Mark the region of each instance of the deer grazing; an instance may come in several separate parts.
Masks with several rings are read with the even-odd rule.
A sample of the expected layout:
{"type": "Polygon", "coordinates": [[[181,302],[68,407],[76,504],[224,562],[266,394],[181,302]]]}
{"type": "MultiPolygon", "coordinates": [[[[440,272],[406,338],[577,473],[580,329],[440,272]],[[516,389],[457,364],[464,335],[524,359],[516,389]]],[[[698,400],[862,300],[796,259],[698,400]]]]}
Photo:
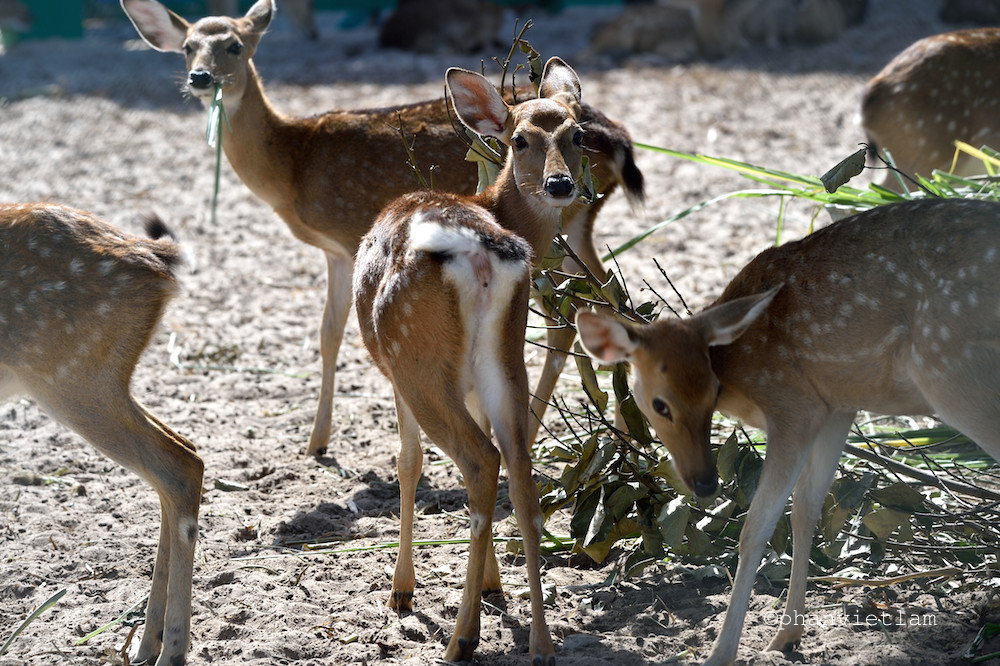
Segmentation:
{"type": "MultiPolygon", "coordinates": [[[[1000,28],[981,28],[939,34],[919,40],[904,50],[867,83],[862,95],[861,120],[872,150],[888,150],[897,168],[909,175],[931,176],[932,170],[950,171],[956,151],[954,143],[958,139],[978,148],[983,145],[1000,146],[1000,126],[995,122],[1000,98],[995,72],[1000,65],[1000,28]]],[[[960,176],[980,175],[986,173],[982,161],[960,152],[953,171],[960,176]]],[[[896,178],[884,178],[884,185],[897,188],[896,178]]]]}
{"type": "Polygon", "coordinates": [[[401,500],[400,546],[389,605],[401,611],[410,609],[415,580],[411,551],[415,492],[422,465],[420,428],[457,463],[468,488],[472,535],[464,591],[455,631],[444,656],[446,660],[471,660],[479,637],[480,594],[500,590],[499,571],[492,545],[491,529],[501,458],[508,469],[510,493],[524,545],[532,608],[530,652],[533,665],[554,664],[553,646],[544,617],[539,554],[542,519],[531,467],[527,380],[523,352],[532,257],[546,251],[559,228],[561,210],[575,201],[583,151],[583,131],[580,124],[580,83],[574,71],[557,57],[545,63],[539,98],[509,106],[485,77],[456,67],[447,71],[446,83],[461,122],[482,136],[493,136],[511,148],[509,156],[494,185],[474,197],[424,191],[404,196],[387,205],[360,246],[354,280],[354,297],[363,340],[379,368],[393,383],[400,431],[398,466],[401,500]],[[489,423],[479,423],[466,406],[466,399],[480,407],[489,423]],[[488,425],[494,430],[500,453],[490,440],[488,425]]]}
{"type": "Polygon", "coordinates": [[[575,318],[582,343],[593,357],[604,362],[631,361],[636,375],[634,397],[671,454],[680,477],[697,496],[711,496],[717,488],[717,474],[709,443],[710,420],[716,409],[767,431],[767,451],[762,474],[739,540],[739,562],[728,611],[707,665],[730,664],[734,661],[755,575],[765,547],[793,489],[792,525],[794,549],[789,588],[782,624],[768,649],[789,650],[798,644],[804,631],[806,579],[813,533],[848,433],[858,409],[893,415],[935,413],[1000,460],[1000,204],[978,201],[940,200],[903,202],[879,207],[839,221],[802,239],[761,253],[734,278],[714,305],[689,319],[662,319],[651,325],[623,323],[582,310],[575,318]]]}
{"type": "MultiPolygon", "coordinates": [[[[330,438],[336,361],[351,303],[351,277],[358,244],[383,206],[419,185],[406,165],[408,157],[398,129],[401,125],[421,165],[439,165],[434,180],[435,189],[467,194],[476,191],[477,171],[465,160],[466,146],[455,134],[445,101],[441,99],[385,109],[331,112],[306,119],[280,114],[267,100],[252,58],[275,10],[273,0],[258,0],[242,18],[208,17],[191,24],[155,0],[121,0],[122,6],[143,39],[159,51],[184,53],[188,69],[187,91],[206,102],[211,101],[216,84],[222,85],[224,103],[232,130],[222,130],[222,148],[237,175],[259,198],[271,205],[298,239],[324,250],[328,269],[327,296],[321,328],[322,377],[318,408],[306,453],[315,455],[325,452],[330,438]]],[[[631,142],[625,129],[594,108],[584,104],[580,123],[587,128],[584,143],[603,194],[610,194],[621,183],[632,201],[642,201],[643,179],[634,162],[631,142]]],[[[577,201],[564,212],[563,228],[572,247],[592,271],[605,274],[592,240],[593,221],[603,201],[588,206],[577,201]]],[[[540,419],[575,334],[571,325],[551,326],[543,375],[539,381],[534,411],[540,419]]]]}
{"type": "Polygon", "coordinates": [[[192,444],[160,421],[133,397],[129,389],[133,370],[177,285],[171,269],[179,260],[179,249],[170,241],[132,238],[85,212],[49,204],[1,204],[0,209],[0,383],[0,400],[15,395],[29,395],[50,415],[85,438],[109,458],[133,470],[153,486],[160,498],[162,522],[142,640],[131,663],[183,664],[190,640],[191,588],[203,465],[192,444]]]}

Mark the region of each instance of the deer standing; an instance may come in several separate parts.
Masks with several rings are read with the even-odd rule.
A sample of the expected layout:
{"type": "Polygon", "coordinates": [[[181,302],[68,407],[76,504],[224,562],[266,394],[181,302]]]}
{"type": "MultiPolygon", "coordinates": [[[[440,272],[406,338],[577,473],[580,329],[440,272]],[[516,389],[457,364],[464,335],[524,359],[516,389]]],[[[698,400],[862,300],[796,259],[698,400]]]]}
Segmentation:
{"type": "Polygon", "coordinates": [[[679,475],[696,495],[707,498],[717,489],[717,474],[709,442],[712,413],[717,410],[767,431],[767,450],[762,475],[740,536],[738,568],[724,624],[706,665],[730,664],[734,661],[753,583],[766,544],[793,489],[792,523],[794,550],[784,621],[768,649],[785,651],[799,644],[804,629],[806,580],[812,536],[851,425],[860,408],[883,414],[937,414],[1000,460],[1000,205],[990,202],[937,199],[885,205],[837,222],[796,242],[762,252],[737,275],[714,304],[689,320],[663,319],[646,326],[622,323],[585,311],[576,316],[581,342],[593,357],[604,362],[631,361],[636,375],[634,393],[638,404],[670,452],[679,475]]]}
{"type": "MultiPolygon", "coordinates": [[[[321,328],[322,378],[318,408],[307,451],[312,456],[326,451],[330,435],[336,361],[350,307],[353,260],[361,238],[384,205],[418,185],[406,165],[408,159],[398,128],[401,124],[421,164],[441,166],[435,176],[435,188],[450,192],[474,192],[477,181],[476,170],[465,160],[466,146],[455,135],[444,99],[384,109],[332,112],[308,118],[289,117],[276,111],[267,99],[251,58],[274,13],[273,0],[258,0],[242,18],[208,17],[191,24],[155,0],[121,0],[122,6],[143,39],[157,50],[185,54],[188,69],[187,90],[207,103],[213,98],[215,84],[222,84],[224,105],[233,131],[222,130],[222,148],[237,175],[259,198],[271,205],[297,238],[324,251],[328,267],[327,296],[321,328]]],[[[642,201],[643,176],[635,166],[630,139],[622,126],[586,104],[580,121],[587,129],[585,144],[603,194],[609,194],[621,183],[632,201],[642,201]]],[[[572,247],[592,271],[601,276],[605,273],[592,240],[593,223],[603,200],[590,206],[575,201],[564,214],[563,229],[572,247]]],[[[548,332],[549,349],[532,408],[540,420],[575,334],[571,325],[555,325],[548,332]]]]}
{"type": "Polygon", "coordinates": [[[468,488],[472,536],[464,591],[455,631],[445,654],[445,660],[471,660],[479,637],[480,593],[500,590],[499,572],[492,546],[491,530],[501,456],[509,471],[510,495],[524,544],[532,608],[530,655],[534,665],[554,663],[554,651],[544,616],[539,566],[541,514],[531,467],[527,379],[523,354],[532,255],[546,251],[559,229],[561,211],[575,200],[583,150],[583,131],[580,125],[580,83],[574,71],[557,57],[546,62],[538,98],[509,107],[488,79],[467,70],[449,69],[445,80],[461,122],[482,136],[493,136],[510,148],[509,156],[494,185],[473,197],[423,191],[402,197],[387,205],[360,246],[354,281],[354,296],[363,340],[379,368],[393,383],[400,431],[398,466],[401,500],[400,546],[389,605],[401,611],[410,609],[415,579],[412,558],[413,507],[422,465],[420,428],[458,464],[468,488]],[[465,405],[467,397],[482,409],[496,435],[500,453],[465,405]]]}
{"type": "Polygon", "coordinates": [[[171,241],[131,238],[85,212],[49,204],[0,204],[0,369],[0,400],[27,393],[52,417],[77,432],[108,457],[141,475],[159,494],[162,523],[142,639],[132,663],[183,664],[190,640],[191,588],[203,465],[192,444],[160,421],[133,397],[129,389],[133,370],[177,285],[171,269],[179,260],[179,250],[171,241]]]}
{"type": "MultiPolygon", "coordinates": [[[[995,121],[1000,105],[1000,82],[996,76],[1000,63],[1000,28],[979,28],[935,35],[917,41],[899,54],[865,85],[861,105],[861,121],[872,150],[887,149],[897,167],[906,174],[930,177],[934,169],[949,171],[956,151],[954,143],[958,139],[978,148],[983,145],[1000,147],[1000,125],[995,121]]],[[[982,161],[960,152],[953,172],[961,176],[980,175],[986,173],[982,161]]],[[[883,179],[885,186],[898,187],[896,179],[890,177],[883,179]]]]}

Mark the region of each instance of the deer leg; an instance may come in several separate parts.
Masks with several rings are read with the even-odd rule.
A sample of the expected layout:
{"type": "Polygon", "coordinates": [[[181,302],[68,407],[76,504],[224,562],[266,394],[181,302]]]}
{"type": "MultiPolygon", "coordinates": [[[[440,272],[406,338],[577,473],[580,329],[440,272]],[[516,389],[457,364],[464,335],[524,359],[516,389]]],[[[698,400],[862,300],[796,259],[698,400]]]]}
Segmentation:
{"type": "Polygon", "coordinates": [[[805,596],[810,552],[815,528],[844,447],[845,441],[856,413],[848,412],[833,415],[816,439],[794,491],[791,517],[793,540],[793,555],[787,601],[779,630],[767,650],[788,651],[798,646],[805,628],[805,596]]]}
{"type": "Polygon", "coordinates": [[[316,415],[307,450],[307,455],[323,455],[327,449],[332,427],[332,406],[334,395],[334,384],[337,359],[351,305],[353,262],[352,257],[326,252],[328,272],[327,283],[327,298],[324,309],[320,335],[322,366],[322,374],[320,394],[316,415]]]}
{"type": "Polygon", "coordinates": [[[469,498],[471,534],[465,584],[454,632],[443,657],[447,661],[470,661],[479,642],[481,594],[489,550],[492,546],[491,529],[496,500],[500,460],[500,454],[476,423],[465,407],[461,396],[457,395],[453,378],[442,376],[435,378],[425,377],[420,390],[409,390],[411,383],[401,380],[397,388],[424,431],[458,466],[463,475],[469,498]]]}
{"type": "Polygon", "coordinates": [[[399,426],[400,444],[397,466],[400,490],[400,529],[399,548],[392,583],[392,591],[388,605],[398,612],[411,611],[415,580],[412,549],[415,497],[416,489],[422,470],[423,454],[419,439],[420,432],[418,424],[412,412],[397,392],[395,398],[399,426]]]}
{"type": "MultiPolygon", "coordinates": [[[[526,436],[528,421],[523,409],[527,391],[527,378],[523,366],[517,366],[511,376],[493,370],[492,377],[505,377],[506,382],[492,399],[483,399],[482,403],[488,406],[502,457],[507,467],[509,492],[525,552],[525,564],[529,586],[532,614],[532,620],[529,643],[529,652],[534,666],[550,666],[555,664],[554,650],[545,616],[540,569],[540,543],[543,521],[540,506],[537,486],[532,476],[531,448],[526,436]]],[[[508,350],[508,354],[521,354],[522,342],[508,350]]],[[[492,382],[480,381],[479,385],[490,386],[492,382]]]]}
{"type": "Polygon", "coordinates": [[[530,403],[528,442],[535,442],[546,410],[554,392],[557,381],[565,365],[567,353],[575,338],[576,332],[568,323],[552,322],[546,332],[546,342],[547,346],[543,368],[530,403]]]}
{"type": "Polygon", "coordinates": [[[767,542],[773,534],[774,528],[807,458],[814,438],[809,428],[769,428],[768,433],[768,448],[759,484],[740,534],[739,561],[727,612],[711,654],[702,666],[720,666],[732,664],[736,658],[739,640],[758,568],[767,542]]]}
{"type": "Polygon", "coordinates": [[[481,598],[485,568],[492,544],[491,527],[496,501],[500,456],[495,447],[475,425],[470,416],[467,422],[465,432],[448,453],[456,461],[464,477],[469,496],[470,528],[471,536],[465,586],[453,636],[444,655],[445,661],[471,661],[479,641],[481,598]]]}
{"type": "Polygon", "coordinates": [[[507,440],[507,444],[502,446],[507,464],[509,479],[509,490],[525,552],[525,564],[529,587],[532,615],[529,648],[532,664],[539,666],[548,666],[555,663],[554,650],[549,630],[546,622],[540,570],[540,541],[543,521],[540,508],[537,486],[532,476],[532,464],[528,447],[523,444],[507,440]]]}
{"type": "MultiPolygon", "coordinates": [[[[44,409],[82,436],[112,460],[136,472],[156,489],[161,505],[161,529],[146,614],[145,630],[133,663],[151,663],[155,660],[158,666],[183,662],[190,642],[191,597],[194,551],[198,530],[197,517],[200,503],[203,464],[188,441],[171,430],[132,398],[126,387],[110,385],[95,373],[98,385],[76,386],[62,385],[59,394],[39,384],[29,391],[44,409]]],[[[108,372],[108,376],[127,378],[129,373],[108,372]]]]}
{"type": "MultiPolygon", "coordinates": [[[[485,598],[492,595],[503,593],[499,569],[495,553],[495,549],[492,544],[492,534],[490,534],[491,545],[488,551],[483,581],[482,596],[485,598]]],[[[491,432],[491,426],[488,412],[475,391],[471,391],[466,397],[466,405],[473,418],[488,438],[491,432]]]]}
{"type": "MultiPolygon", "coordinates": [[[[554,320],[546,331],[547,348],[543,368],[531,399],[528,438],[527,442],[535,442],[545,413],[553,395],[559,377],[564,369],[568,354],[576,335],[575,329],[569,323],[560,321],[558,314],[539,304],[554,320]]],[[[595,218],[600,205],[596,204],[589,206],[573,206],[564,213],[563,227],[566,234],[566,241],[590,272],[599,278],[604,278],[605,270],[594,245],[592,235],[595,218]]],[[[585,269],[576,261],[568,257],[562,262],[561,271],[568,273],[583,273],[585,269]]],[[[616,425],[621,425],[616,411],[616,425]]],[[[574,319],[571,313],[568,320],[574,319]]]]}
{"type": "Polygon", "coordinates": [[[503,591],[497,559],[491,531],[490,536],[490,543],[487,549],[487,554],[485,563],[481,594],[483,598],[493,595],[502,595],[503,591]]]}

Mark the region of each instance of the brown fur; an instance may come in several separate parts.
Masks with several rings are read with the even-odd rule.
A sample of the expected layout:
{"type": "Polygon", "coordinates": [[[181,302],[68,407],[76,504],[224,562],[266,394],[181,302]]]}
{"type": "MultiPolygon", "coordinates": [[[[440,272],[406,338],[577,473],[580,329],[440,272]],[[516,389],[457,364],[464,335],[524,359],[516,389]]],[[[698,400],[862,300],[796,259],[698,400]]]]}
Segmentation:
{"type": "MultiPolygon", "coordinates": [[[[330,436],[336,360],[349,309],[352,262],[358,243],[384,205],[420,185],[408,166],[403,142],[395,128],[401,125],[421,166],[439,165],[434,177],[435,189],[468,194],[476,190],[476,169],[465,160],[466,145],[456,137],[444,99],[386,109],[332,112],[308,118],[289,117],[276,111],[268,101],[251,59],[274,10],[270,0],[258,0],[242,18],[208,17],[191,24],[154,0],[122,0],[122,5],[143,38],[157,50],[187,53],[189,81],[206,83],[206,87],[188,86],[204,98],[212,93],[214,82],[223,82],[223,104],[227,105],[232,131],[222,130],[222,147],[237,174],[256,195],[273,207],[296,237],[325,251],[328,265],[328,292],[321,330],[323,374],[317,413],[307,452],[318,455],[326,450],[330,436]],[[230,52],[239,43],[238,53],[230,52]]],[[[582,118],[593,171],[606,195],[622,183],[632,200],[642,199],[642,177],[633,160],[632,145],[623,127],[585,105],[582,118]],[[588,136],[600,140],[590,147],[588,136]]],[[[590,234],[601,202],[590,207],[575,202],[565,213],[563,223],[576,251],[595,272],[604,273],[590,234]]],[[[539,384],[538,395],[547,401],[556,383],[550,372],[539,384]]],[[[555,333],[556,356],[569,347],[564,328],[555,333]]]]}
{"type": "Polygon", "coordinates": [[[0,334],[0,400],[14,394],[28,394],[54,418],[76,431],[111,459],[138,473],[155,488],[161,502],[163,520],[147,609],[143,637],[133,661],[146,660],[159,666],[183,663],[190,639],[191,583],[203,465],[192,444],[160,421],[130,394],[131,375],[176,287],[171,267],[179,261],[178,247],[169,241],[132,238],[85,212],[48,204],[4,204],[0,206],[0,334]]]}

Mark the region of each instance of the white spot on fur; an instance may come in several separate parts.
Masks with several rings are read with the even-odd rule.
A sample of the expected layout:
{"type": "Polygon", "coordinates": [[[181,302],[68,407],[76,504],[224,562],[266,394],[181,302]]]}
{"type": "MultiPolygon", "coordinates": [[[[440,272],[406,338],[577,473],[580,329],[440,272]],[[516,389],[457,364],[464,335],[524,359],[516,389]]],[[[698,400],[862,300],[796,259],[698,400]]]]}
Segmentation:
{"type": "Polygon", "coordinates": [[[482,536],[490,523],[486,516],[476,513],[470,513],[470,531],[474,538],[475,537],[482,536]]]}

